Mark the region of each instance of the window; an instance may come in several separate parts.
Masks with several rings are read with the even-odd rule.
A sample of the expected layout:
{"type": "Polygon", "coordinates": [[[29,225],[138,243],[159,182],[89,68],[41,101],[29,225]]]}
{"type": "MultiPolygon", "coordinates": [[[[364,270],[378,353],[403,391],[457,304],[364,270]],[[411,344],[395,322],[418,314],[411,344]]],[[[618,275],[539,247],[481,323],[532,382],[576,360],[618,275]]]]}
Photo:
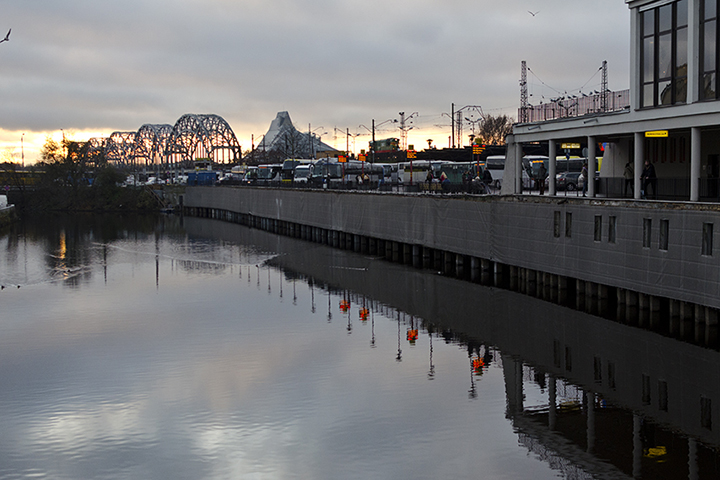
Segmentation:
{"type": "Polygon", "coordinates": [[[642,403],[645,405],[650,405],[651,401],[651,381],[648,375],[642,374],[642,403]]]}
{"type": "Polygon", "coordinates": [[[659,248],[659,249],[663,251],[667,251],[668,249],[669,224],[669,220],[663,218],[660,222],[659,248]]]}
{"type": "Polygon", "coordinates": [[[566,218],[565,233],[565,237],[570,238],[571,238],[572,230],[572,213],[568,212],[566,212],[566,218]]]}
{"type": "Polygon", "coordinates": [[[609,217],[608,228],[608,243],[612,243],[612,244],[616,243],[617,218],[616,216],[611,216],[609,217]]]}
{"type": "Polygon", "coordinates": [[[713,223],[703,223],[702,240],[702,255],[707,256],[712,256],[713,244],[713,223]]]}
{"type": "Polygon", "coordinates": [[[600,357],[595,356],[594,359],[594,381],[599,384],[602,383],[602,361],[600,357]]]}
{"type": "Polygon", "coordinates": [[[559,239],[560,235],[561,211],[555,211],[554,214],[554,237],[559,239]]]}
{"type": "Polygon", "coordinates": [[[596,215],[594,219],[594,241],[599,242],[602,240],[602,216],[600,215],[596,215]]]}
{"type": "Polygon", "coordinates": [[[712,430],[712,404],[711,399],[705,397],[701,397],[700,402],[701,412],[701,427],[706,428],[704,429],[712,430]]]}
{"type": "Polygon", "coordinates": [[[699,91],[700,100],[714,100],[718,98],[718,64],[720,63],[718,59],[718,18],[717,14],[718,6],[718,0],[701,0],[700,25],[700,60],[699,64],[700,72],[699,78],[700,82],[699,91]]]}
{"type": "Polygon", "coordinates": [[[667,412],[668,410],[668,387],[666,381],[658,380],[658,409],[667,412]]]}
{"type": "MultiPolygon", "coordinates": [[[[645,108],[685,103],[687,98],[688,28],[688,0],[680,0],[675,2],[641,12],[640,28],[642,45],[641,50],[641,107],[645,108]]],[[[717,0],[703,0],[708,2],[717,0]]]]}
{"type": "Polygon", "coordinates": [[[616,389],[616,370],[614,362],[608,362],[608,387],[614,390],[616,389]]]}
{"type": "Polygon", "coordinates": [[[643,248],[651,248],[652,220],[647,218],[643,220],[643,248]]]}

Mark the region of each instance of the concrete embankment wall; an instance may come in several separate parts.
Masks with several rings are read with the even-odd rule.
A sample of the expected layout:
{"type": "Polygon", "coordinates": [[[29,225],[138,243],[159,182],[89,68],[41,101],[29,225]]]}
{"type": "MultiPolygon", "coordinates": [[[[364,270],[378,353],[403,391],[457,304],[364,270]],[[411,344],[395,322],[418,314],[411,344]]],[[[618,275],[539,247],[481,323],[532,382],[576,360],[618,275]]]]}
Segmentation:
{"type": "Polygon", "coordinates": [[[504,269],[511,281],[519,282],[533,290],[547,282],[553,287],[601,298],[610,294],[617,303],[655,310],[666,307],[674,315],[716,325],[720,299],[720,243],[714,241],[714,232],[720,231],[720,214],[712,205],[592,200],[568,197],[506,196],[475,197],[247,188],[190,187],[183,198],[186,213],[218,217],[218,211],[271,221],[271,230],[283,229],[277,225],[309,226],[322,242],[332,244],[332,235],[339,233],[356,237],[348,241],[383,243],[382,247],[398,249],[400,257],[434,255],[428,252],[445,252],[444,260],[479,268],[504,269]]]}

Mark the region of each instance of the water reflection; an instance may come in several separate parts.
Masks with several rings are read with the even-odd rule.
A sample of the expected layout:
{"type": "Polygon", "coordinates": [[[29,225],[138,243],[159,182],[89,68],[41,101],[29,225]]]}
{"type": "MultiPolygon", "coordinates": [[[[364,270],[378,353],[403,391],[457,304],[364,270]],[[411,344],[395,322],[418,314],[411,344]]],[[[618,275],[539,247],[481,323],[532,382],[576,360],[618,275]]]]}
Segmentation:
{"type": "Polygon", "coordinates": [[[224,478],[243,475],[315,478],[478,478],[551,478],[559,474],[573,478],[717,478],[718,414],[719,385],[713,379],[719,363],[718,352],[531,298],[312,244],[210,220],[176,218],[104,220],[93,217],[30,222],[1,237],[0,284],[17,287],[0,295],[3,314],[0,323],[0,429],[0,477],[37,475],[52,478],[224,478]],[[55,275],[56,269],[78,269],[78,275],[55,275]]]}

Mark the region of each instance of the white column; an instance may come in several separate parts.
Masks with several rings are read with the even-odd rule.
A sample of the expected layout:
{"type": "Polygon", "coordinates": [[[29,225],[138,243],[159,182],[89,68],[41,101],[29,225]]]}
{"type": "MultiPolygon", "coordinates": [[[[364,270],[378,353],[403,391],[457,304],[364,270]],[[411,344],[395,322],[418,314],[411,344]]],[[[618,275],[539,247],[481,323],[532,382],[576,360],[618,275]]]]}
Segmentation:
{"type": "Polygon", "coordinates": [[[589,197],[591,198],[595,197],[595,173],[597,169],[596,150],[596,139],[592,136],[587,136],[588,152],[588,179],[586,179],[587,185],[588,186],[587,191],[589,197]]]}
{"type": "Polygon", "coordinates": [[[586,392],[587,414],[586,434],[587,444],[587,452],[592,453],[595,448],[595,404],[594,406],[595,398],[595,394],[591,392],[586,392]]]}
{"type": "Polygon", "coordinates": [[[644,132],[636,132],[634,136],[634,197],[636,200],[641,198],[641,182],[640,178],[644,165],[644,132]]]}
{"type": "Polygon", "coordinates": [[[549,407],[548,426],[551,431],[555,430],[557,418],[557,409],[556,404],[557,400],[556,385],[556,379],[554,375],[549,375],[549,379],[548,396],[549,407]]]}
{"type": "Polygon", "coordinates": [[[523,171],[522,159],[523,155],[522,144],[516,142],[515,147],[515,172],[516,176],[515,189],[515,193],[522,193],[523,189],[522,181],[523,179],[522,171],[523,171]]]}
{"type": "Polygon", "coordinates": [[[701,168],[701,133],[700,128],[694,126],[691,130],[691,150],[690,155],[691,159],[690,186],[690,201],[695,202],[699,201],[699,183],[701,168]]]}
{"type": "Polygon", "coordinates": [[[633,478],[642,478],[642,472],[643,444],[641,436],[641,424],[642,420],[640,416],[636,414],[633,414],[633,463],[632,474],[633,478]]]}
{"type": "Polygon", "coordinates": [[[549,188],[548,192],[550,196],[556,195],[555,177],[556,175],[556,143],[554,140],[550,140],[548,146],[548,155],[549,159],[548,166],[549,188]]]}
{"type": "Polygon", "coordinates": [[[687,79],[687,104],[694,103],[699,100],[699,78],[698,80],[700,60],[699,54],[700,50],[700,30],[699,26],[700,12],[700,1],[690,1],[688,4],[688,36],[689,40],[687,46],[688,50],[687,55],[688,61],[687,70],[688,74],[687,79]]]}

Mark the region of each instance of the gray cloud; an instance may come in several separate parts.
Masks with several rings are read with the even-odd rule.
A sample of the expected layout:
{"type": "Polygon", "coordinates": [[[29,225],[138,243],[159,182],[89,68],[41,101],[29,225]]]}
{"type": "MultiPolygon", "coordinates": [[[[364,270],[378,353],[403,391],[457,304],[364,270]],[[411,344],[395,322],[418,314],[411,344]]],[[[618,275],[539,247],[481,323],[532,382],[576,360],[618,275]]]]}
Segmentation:
{"type": "MultiPolygon", "coordinates": [[[[518,108],[520,62],[525,59],[536,76],[529,78],[533,100],[550,86],[563,91],[579,88],[594,75],[604,59],[609,61],[611,89],[628,88],[629,11],[623,1],[605,2],[600,9],[595,0],[510,0],[503,2],[460,0],[383,1],[377,0],[209,0],[98,2],[87,0],[64,1],[34,0],[30,2],[4,2],[1,28],[14,28],[10,41],[0,46],[0,103],[4,108],[0,129],[47,131],[60,129],[133,130],[145,123],[173,123],[182,113],[217,113],[227,119],[239,137],[263,133],[278,110],[288,110],[295,122],[356,129],[358,124],[393,117],[401,110],[434,117],[450,110],[450,103],[481,105],[487,111],[513,112],[518,108]],[[527,10],[540,11],[534,18],[527,10]]],[[[600,84],[597,76],[590,84],[600,84]]]]}

